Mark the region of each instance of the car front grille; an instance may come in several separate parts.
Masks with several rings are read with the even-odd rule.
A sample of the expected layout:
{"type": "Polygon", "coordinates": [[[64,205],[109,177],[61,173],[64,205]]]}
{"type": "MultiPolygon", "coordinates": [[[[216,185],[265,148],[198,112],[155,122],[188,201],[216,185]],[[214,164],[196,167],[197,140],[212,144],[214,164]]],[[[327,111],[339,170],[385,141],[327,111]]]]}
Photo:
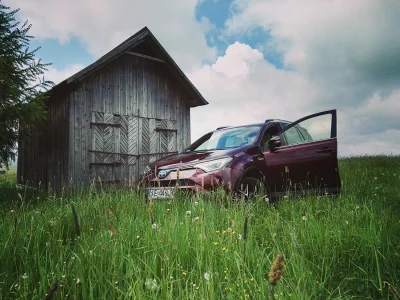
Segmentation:
{"type": "Polygon", "coordinates": [[[191,180],[187,179],[181,179],[179,180],[156,180],[148,182],[149,187],[173,187],[177,185],[180,186],[195,186],[195,182],[191,180]]]}

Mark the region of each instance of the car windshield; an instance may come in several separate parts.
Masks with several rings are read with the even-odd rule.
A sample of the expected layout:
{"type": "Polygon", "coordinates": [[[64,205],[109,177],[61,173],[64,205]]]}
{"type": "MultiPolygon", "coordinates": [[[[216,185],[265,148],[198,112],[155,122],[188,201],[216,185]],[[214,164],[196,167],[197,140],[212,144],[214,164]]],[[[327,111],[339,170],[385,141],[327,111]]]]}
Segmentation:
{"type": "Polygon", "coordinates": [[[220,150],[240,147],[252,144],[255,140],[260,130],[262,125],[254,125],[250,126],[246,126],[233,128],[224,129],[216,131],[204,136],[194,143],[188,149],[188,151],[201,151],[220,150]]]}

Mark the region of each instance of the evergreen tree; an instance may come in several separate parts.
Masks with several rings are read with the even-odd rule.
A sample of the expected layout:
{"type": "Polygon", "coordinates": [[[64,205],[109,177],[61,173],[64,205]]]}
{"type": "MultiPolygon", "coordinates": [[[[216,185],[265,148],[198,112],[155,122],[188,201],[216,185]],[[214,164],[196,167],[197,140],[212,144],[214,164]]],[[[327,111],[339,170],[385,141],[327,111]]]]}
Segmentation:
{"type": "Polygon", "coordinates": [[[29,50],[29,46],[30,40],[34,38],[27,34],[31,27],[27,21],[22,25],[14,19],[19,9],[12,10],[2,4],[0,0],[0,167],[5,166],[8,168],[8,163],[15,160],[16,148],[19,137],[18,129],[20,124],[33,124],[45,119],[45,96],[44,92],[54,84],[49,81],[45,81],[42,76],[50,64],[45,64],[35,58],[35,54],[40,48],[29,50]]]}

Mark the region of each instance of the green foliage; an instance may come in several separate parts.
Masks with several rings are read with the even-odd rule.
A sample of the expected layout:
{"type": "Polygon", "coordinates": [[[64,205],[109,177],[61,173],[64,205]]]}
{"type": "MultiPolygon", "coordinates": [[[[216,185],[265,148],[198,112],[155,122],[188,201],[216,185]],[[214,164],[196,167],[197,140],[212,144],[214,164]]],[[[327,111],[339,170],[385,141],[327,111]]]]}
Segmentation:
{"type": "Polygon", "coordinates": [[[248,204],[233,203],[222,193],[189,196],[179,195],[176,200],[147,202],[139,190],[90,191],[70,198],[16,189],[11,177],[0,182],[0,195],[6,195],[6,201],[0,201],[0,262],[0,299],[43,299],[58,279],[58,286],[53,299],[263,299],[267,299],[270,288],[266,276],[275,257],[283,253],[286,267],[281,280],[274,288],[275,299],[396,299],[388,284],[399,291],[400,265],[400,157],[361,157],[340,160],[340,170],[343,181],[343,194],[339,197],[312,197],[282,200],[276,205],[270,205],[260,196],[256,202],[248,204]],[[75,208],[78,221],[74,221],[74,214],[71,207],[75,208]]]}
{"type": "Polygon", "coordinates": [[[10,10],[10,8],[2,5],[0,0],[0,167],[4,166],[8,167],[8,162],[14,160],[15,156],[15,151],[19,136],[18,132],[19,124],[31,124],[39,121],[45,119],[45,106],[44,104],[45,96],[43,92],[53,85],[51,81],[46,81],[41,77],[44,73],[50,64],[44,64],[39,60],[35,59],[35,55],[39,48],[29,51],[29,42],[33,37],[27,34],[32,26],[26,22],[21,25],[20,22],[16,22],[15,17],[19,10],[10,10]]]}

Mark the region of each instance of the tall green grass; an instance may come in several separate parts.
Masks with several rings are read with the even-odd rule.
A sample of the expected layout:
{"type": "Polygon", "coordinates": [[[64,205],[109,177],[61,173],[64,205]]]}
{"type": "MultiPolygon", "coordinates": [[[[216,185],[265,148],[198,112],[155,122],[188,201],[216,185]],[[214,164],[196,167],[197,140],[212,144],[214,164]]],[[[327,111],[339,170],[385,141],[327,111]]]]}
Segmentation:
{"type": "Polygon", "coordinates": [[[340,160],[340,171],[343,182],[343,193],[339,198],[313,197],[281,200],[277,205],[269,205],[262,196],[250,204],[234,203],[222,193],[191,196],[177,196],[176,200],[147,202],[138,190],[91,191],[71,198],[16,189],[14,179],[0,179],[1,210],[0,237],[0,298],[5,299],[43,299],[57,282],[53,299],[268,299],[269,289],[267,274],[275,257],[283,253],[286,266],[282,279],[274,290],[276,299],[396,299],[388,284],[395,289],[400,290],[400,157],[359,157],[340,160]],[[72,206],[77,213],[78,221],[74,222],[72,206]]]}

